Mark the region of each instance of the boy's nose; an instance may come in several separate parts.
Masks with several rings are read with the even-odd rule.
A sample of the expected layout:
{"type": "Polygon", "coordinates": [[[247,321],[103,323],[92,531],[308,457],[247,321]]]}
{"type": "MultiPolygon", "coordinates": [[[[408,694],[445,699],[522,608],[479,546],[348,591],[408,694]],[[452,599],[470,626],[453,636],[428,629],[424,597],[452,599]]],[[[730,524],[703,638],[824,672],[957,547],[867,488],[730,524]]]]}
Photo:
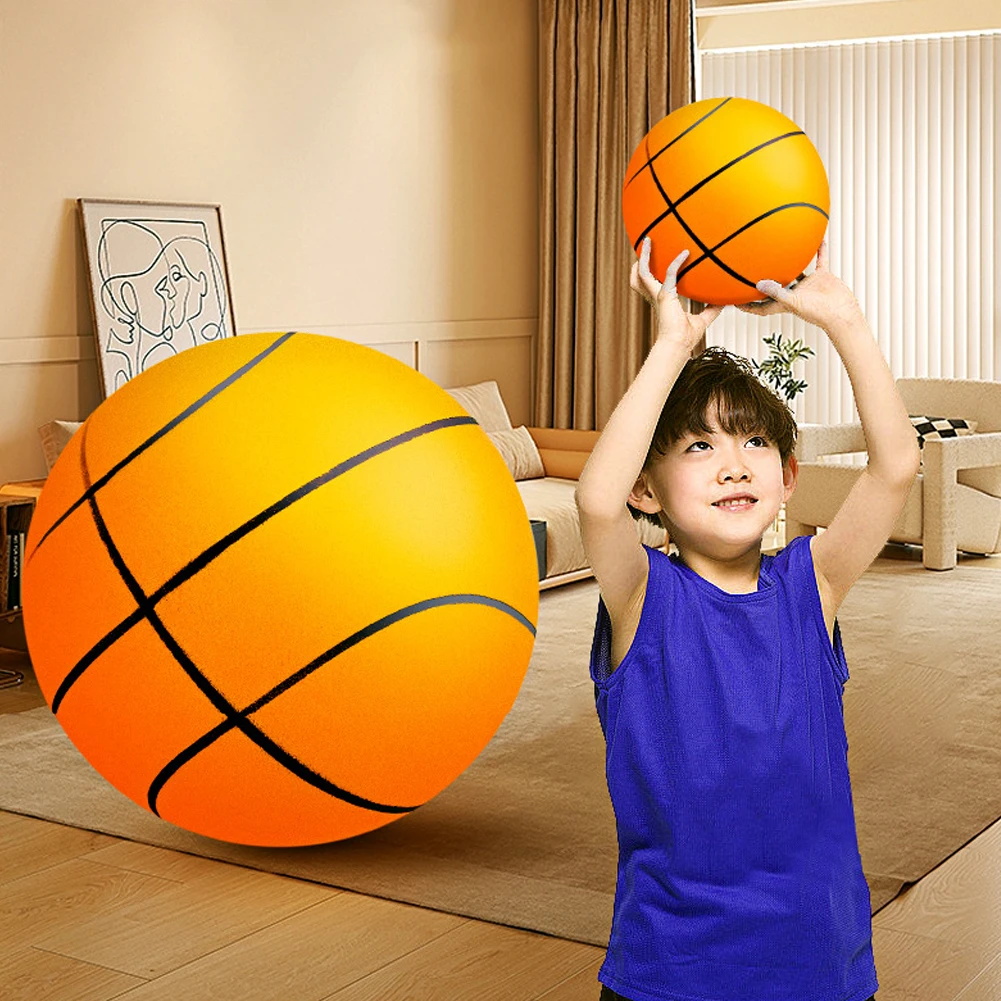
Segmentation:
{"type": "Polygon", "coordinates": [[[732,460],[723,464],[720,474],[721,478],[724,482],[728,480],[737,479],[745,479],[749,477],[749,472],[746,466],[742,463],[735,460],[732,460]]]}

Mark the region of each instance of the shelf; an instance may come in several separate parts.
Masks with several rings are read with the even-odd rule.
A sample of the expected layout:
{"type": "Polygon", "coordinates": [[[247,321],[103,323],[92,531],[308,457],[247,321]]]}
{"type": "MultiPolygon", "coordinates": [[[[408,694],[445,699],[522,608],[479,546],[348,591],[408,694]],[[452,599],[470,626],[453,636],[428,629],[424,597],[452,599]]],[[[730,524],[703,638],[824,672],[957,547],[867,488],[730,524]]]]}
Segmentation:
{"type": "Polygon", "coordinates": [[[19,618],[21,613],[20,607],[10,610],[6,609],[8,598],[8,563],[9,557],[8,532],[27,533],[34,508],[34,498],[0,493],[0,611],[0,622],[7,623],[12,622],[19,618]]]}

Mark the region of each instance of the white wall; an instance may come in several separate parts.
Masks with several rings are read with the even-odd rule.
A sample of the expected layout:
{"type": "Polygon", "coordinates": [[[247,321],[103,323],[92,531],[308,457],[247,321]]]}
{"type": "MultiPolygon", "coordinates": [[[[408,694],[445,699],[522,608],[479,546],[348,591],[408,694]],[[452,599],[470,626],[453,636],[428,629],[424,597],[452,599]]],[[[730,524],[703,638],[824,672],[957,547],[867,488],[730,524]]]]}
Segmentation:
{"type": "Polygon", "coordinates": [[[307,329],[376,345],[446,386],[497,378],[515,423],[530,423],[532,343],[537,316],[538,206],[537,15],[535,0],[174,0],[169,5],[119,0],[0,0],[0,459],[0,482],[45,474],[35,427],[51,418],[82,419],[100,402],[89,299],[75,205],[77,197],[221,203],[238,331],[307,329]]]}

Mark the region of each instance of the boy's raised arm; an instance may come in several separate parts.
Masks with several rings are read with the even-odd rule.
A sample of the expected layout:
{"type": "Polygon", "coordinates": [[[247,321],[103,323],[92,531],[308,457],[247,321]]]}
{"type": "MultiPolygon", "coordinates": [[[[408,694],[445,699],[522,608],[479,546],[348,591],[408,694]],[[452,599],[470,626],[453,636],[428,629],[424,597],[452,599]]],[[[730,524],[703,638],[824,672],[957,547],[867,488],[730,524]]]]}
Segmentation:
{"type": "Polygon", "coordinates": [[[737,307],[756,316],[789,311],[822,328],[836,348],[849,375],[866,442],[869,461],[826,530],[810,541],[814,566],[829,593],[835,611],[851,587],[882,550],[907,499],[921,459],[914,430],[887,363],[851,290],[828,270],[826,240],[821,244],[815,271],[794,290],[786,290],[773,281],[758,282],[758,288],[774,299],[772,303],[737,307]]]}
{"type": "Polygon", "coordinates": [[[709,322],[718,315],[722,307],[711,308],[694,317],[683,311],[676,290],[676,274],[688,251],[683,252],[670,264],[663,286],[649,273],[650,241],[645,241],[641,259],[633,265],[630,285],[657,309],[657,338],[637,376],[610,417],[581,474],[575,494],[586,556],[595,576],[612,624],[612,670],[620,662],[632,641],[639,622],[648,576],[648,561],[626,502],[641,472],[666,399],[709,322]]]}
{"type": "Polygon", "coordinates": [[[641,259],[633,264],[630,286],[657,309],[657,338],[641,369],[610,417],[581,474],[575,493],[579,509],[592,513],[613,516],[622,511],[641,471],[664,404],[677,378],[709,324],[722,312],[722,307],[711,307],[695,317],[682,308],[676,289],[677,272],[689,251],[683,251],[669,266],[663,286],[649,271],[651,245],[648,237],[644,242],[641,259]]]}
{"type": "Polygon", "coordinates": [[[602,433],[591,452],[579,478],[576,493],[578,507],[591,513],[612,515],[624,509],[629,495],[642,469],[660,415],[668,395],[691,353],[685,345],[658,338],[650,351],[641,369],[610,417],[602,433]]]}

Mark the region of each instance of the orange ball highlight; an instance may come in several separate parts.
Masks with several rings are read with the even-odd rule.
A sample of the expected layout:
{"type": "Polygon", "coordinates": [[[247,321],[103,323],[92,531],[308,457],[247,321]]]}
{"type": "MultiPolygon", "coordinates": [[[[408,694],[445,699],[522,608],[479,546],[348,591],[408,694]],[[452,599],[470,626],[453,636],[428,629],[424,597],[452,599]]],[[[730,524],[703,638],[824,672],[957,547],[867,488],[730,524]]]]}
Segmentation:
{"type": "Polygon", "coordinates": [[[257,846],[311,845],[348,838],[386,825],[419,807],[457,778],[485,747],[515,701],[532,654],[538,611],[538,571],[530,523],[513,478],[489,437],[451,396],[424,376],[375,349],[318,334],[241,335],[191,348],[153,366],[117,390],[85,422],[59,457],[38,500],[27,542],[23,587],[24,626],[39,685],[62,727],[93,767],[121,792],[169,822],[216,839],[257,846]]]}
{"type": "Polygon", "coordinates": [[[829,184],[821,158],[809,138],[787,117],[768,105],[742,98],[712,98],[688,104],[660,120],[637,146],[627,167],[623,188],[623,216],[628,239],[639,257],[644,237],[652,238],[650,271],[661,282],[670,264],[684,248],[690,251],[678,273],[678,293],[694,301],[719,305],[747,303],[768,298],[754,286],[766,277],[787,285],[799,276],[817,253],[827,228],[830,205],[829,184]]]}

